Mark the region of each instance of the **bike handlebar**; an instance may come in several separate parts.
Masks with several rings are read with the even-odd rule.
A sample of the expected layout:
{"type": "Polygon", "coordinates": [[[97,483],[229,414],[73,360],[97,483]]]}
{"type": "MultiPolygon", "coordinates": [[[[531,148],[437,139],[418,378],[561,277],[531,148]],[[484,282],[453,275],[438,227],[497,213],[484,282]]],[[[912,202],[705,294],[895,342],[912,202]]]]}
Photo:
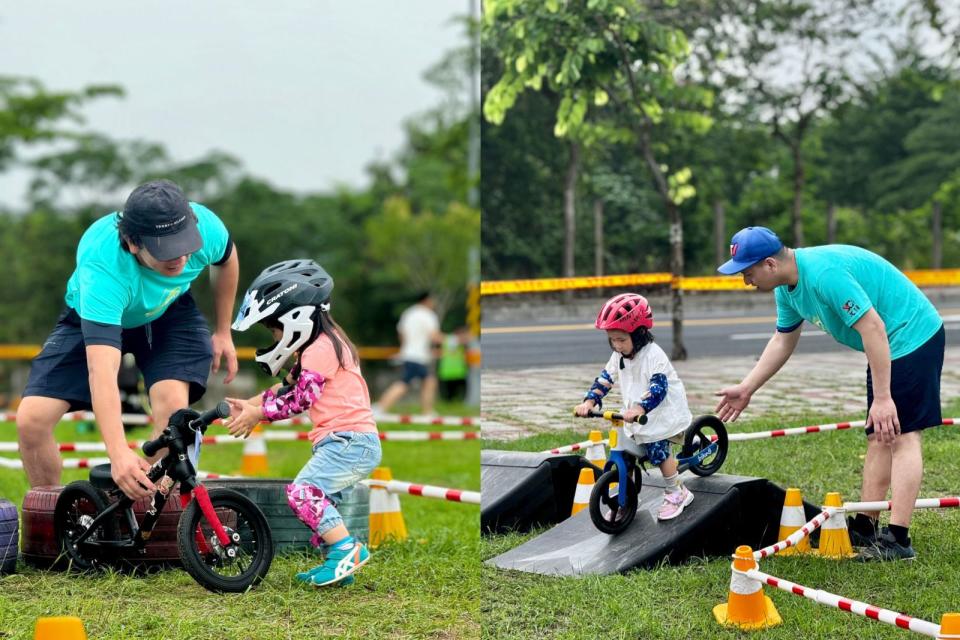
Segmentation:
{"type": "MultiPolygon", "coordinates": [[[[588,418],[603,418],[610,421],[618,420],[623,421],[623,414],[617,412],[609,411],[597,412],[599,411],[592,411],[586,416],[580,416],[574,412],[574,416],[588,418]]],[[[642,425],[647,423],[648,419],[648,415],[644,414],[633,420],[632,422],[637,422],[642,425]]]]}
{"type": "MultiPolygon", "coordinates": [[[[221,401],[213,408],[203,413],[188,423],[188,427],[194,431],[202,431],[214,421],[219,418],[224,418],[230,415],[230,409],[229,404],[225,401],[221,401]]],[[[145,455],[152,456],[157,453],[160,449],[167,447],[173,438],[168,427],[161,436],[156,439],[145,442],[141,448],[145,455]]]]}
{"type": "Polygon", "coordinates": [[[197,418],[193,420],[189,423],[189,427],[193,430],[197,430],[210,425],[215,420],[221,418],[227,418],[230,414],[230,405],[225,401],[220,401],[215,407],[203,413],[197,418]]]}

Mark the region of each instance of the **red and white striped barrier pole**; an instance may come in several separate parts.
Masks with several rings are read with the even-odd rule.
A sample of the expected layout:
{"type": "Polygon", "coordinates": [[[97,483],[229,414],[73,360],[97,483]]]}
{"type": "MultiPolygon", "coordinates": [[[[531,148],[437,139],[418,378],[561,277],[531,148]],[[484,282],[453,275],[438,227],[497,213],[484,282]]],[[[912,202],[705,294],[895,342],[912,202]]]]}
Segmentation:
{"type": "MultiPolygon", "coordinates": [[[[479,439],[479,433],[466,431],[445,431],[435,432],[413,431],[387,431],[378,433],[381,441],[450,441],[473,440],[479,439]]],[[[60,452],[93,452],[106,451],[105,443],[100,442],[80,442],[76,443],[61,443],[57,445],[60,452]]],[[[309,432],[301,431],[268,431],[263,434],[265,439],[271,441],[284,441],[309,440],[309,432]]],[[[242,443],[244,441],[229,435],[203,436],[202,445],[242,443]]],[[[0,452],[19,452],[19,444],[15,442],[0,442],[0,452]]],[[[128,446],[132,449],[139,449],[144,441],[128,441],[128,446]]]]}
{"type": "MultiPolygon", "coordinates": [[[[73,469],[80,468],[89,468],[101,464],[110,462],[109,458],[104,457],[102,458],[94,458],[84,459],[76,458],[63,460],[63,468],[73,469]]],[[[0,468],[15,469],[23,469],[23,463],[21,459],[0,458],[0,468]]]]}
{"type": "MultiPolygon", "coordinates": [[[[374,414],[375,419],[379,423],[412,424],[454,426],[479,426],[478,418],[474,417],[448,416],[431,416],[388,414],[374,414]]],[[[313,425],[307,417],[294,417],[289,419],[277,421],[271,424],[282,426],[313,425]]]]}
{"type": "Polygon", "coordinates": [[[733,568],[734,572],[790,593],[801,596],[822,604],[830,606],[895,626],[917,632],[935,638],[939,637],[941,626],[937,624],[862,602],[845,598],[819,589],[813,589],[782,579],[767,574],[757,569],[751,569],[744,571],[733,568]]]}
{"type": "Polygon", "coordinates": [[[549,454],[561,454],[575,452],[599,444],[607,446],[609,445],[609,439],[603,439],[599,441],[594,441],[588,440],[573,444],[564,446],[557,448],[543,451],[542,453],[549,454]]]}
{"type": "MultiPolygon", "coordinates": [[[[944,497],[942,498],[928,498],[915,500],[914,509],[933,508],[956,508],[960,507],[960,497],[944,497]]],[[[874,502],[845,502],[842,508],[846,511],[860,512],[881,511],[892,510],[892,501],[876,501],[874,502]]]]}
{"type": "Polygon", "coordinates": [[[755,559],[758,560],[771,556],[783,550],[796,545],[805,537],[809,535],[818,528],[829,518],[841,509],[831,507],[826,509],[785,539],[767,547],[758,550],[753,553],[755,559]]]}
{"type": "MultiPolygon", "coordinates": [[[[842,507],[825,507],[823,511],[788,537],[774,544],[754,552],[755,559],[759,560],[775,554],[799,543],[801,539],[810,534],[836,513],[841,512],[863,512],[892,510],[892,501],[877,501],[875,502],[844,502],[842,507]]],[[[960,497],[926,498],[916,500],[913,508],[960,508],[960,497]]]]}
{"type": "MultiPolygon", "coordinates": [[[[865,427],[865,421],[825,424],[783,429],[746,433],[728,433],[728,441],[743,441],[763,439],[796,435],[800,435],[865,427]]],[[[960,419],[956,418],[942,420],[941,424],[946,426],[960,424],[960,419]]]]}
{"type": "MultiPolygon", "coordinates": [[[[865,420],[864,421],[850,422],[833,423],[792,428],[745,433],[728,433],[728,441],[746,441],[788,436],[861,428],[865,427],[865,420]]],[[[575,452],[586,448],[595,443],[588,440],[545,451],[541,453],[554,454],[561,454],[575,452]]],[[[942,420],[942,425],[960,425],[960,418],[951,418],[942,420]]],[[[713,435],[710,441],[715,441],[717,436],[713,435]]],[[[609,445],[608,440],[603,440],[604,445],[609,445]]]]}
{"type": "MultiPolygon", "coordinates": [[[[413,431],[383,431],[378,433],[381,441],[395,441],[472,440],[479,439],[479,433],[468,431],[445,431],[435,432],[413,431]]],[[[282,441],[303,440],[309,440],[309,433],[304,431],[276,431],[266,430],[264,436],[268,440],[282,441]]]]}
{"type": "MultiPolygon", "coordinates": [[[[60,421],[64,422],[77,421],[94,421],[95,417],[94,413],[89,411],[77,411],[64,414],[60,421]]],[[[140,414],[121,414],[121,421],[125,424],[134,424],[139,425],[152,423],[151,416],[140,414]]],[[[16,421],[16,412],[0,412],[0,421],[16,421]]]]}
{"type": "Polygon", "coordinates": [[[384,489],[390,493],[401,494],[406,494],[472,504],[480,504],[481,494],[478,492],[411,483],[394,480],[382,480],[368,479],[361,482],[369,487],[384,489]]]}
{"type": "MultiPolygon", "coordinates": [[[[375,415],[377,422],[403,424],[412,424],[454,426],[479,426],[479,419],[475,417],[464,416],[432,416],[389,414],[375,415]]],[[[125,424],[134,424],[139,425],[152,423],[151,416],[140,414],[121,414],[121,421],[125,424]]],[[[78,411],[65,414],[60,421],[95,421],[95,414],[89,411],[78,411]]],[[[286,426],[293,425],[306,425],[311,424],[310,419],[303,417],[296,417],[286,420],[277,421],[273,424],[286,426]]],[[[16,412],[0,412],[0,421],[16,421],[16,412]]]]}

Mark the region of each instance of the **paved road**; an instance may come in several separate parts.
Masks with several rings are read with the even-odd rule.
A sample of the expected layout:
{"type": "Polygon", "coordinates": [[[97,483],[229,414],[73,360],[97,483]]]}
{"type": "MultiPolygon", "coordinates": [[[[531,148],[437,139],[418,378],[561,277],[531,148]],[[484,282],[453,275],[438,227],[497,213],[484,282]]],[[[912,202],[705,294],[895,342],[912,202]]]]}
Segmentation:
{"type": "MultiPolygon", "coordinates": [[[[540,366],[603,363],[609,355],[605,335],[593,328],[592,318],[584,318],[581,322],[567,323],[539,324],[535,322],[485,323],[482,328],[483,370],[530,368],[540,366]]],[[[775,314],[766,315],[751,315],[744,317],[718,317],[688,316],[684,324],[684,336],[689,358],[734,356],[757,357],[775,328],[775,314]]],[[[849,351],[814,326],[806,323],[797,353],[802,354],[849,351]]],[[[960,308],[952,306],[940,308],[947,330],[947,346],[960,346],[960,308]]],[[[669,317],[659,316],[653,332],[657,341],[669,355],[673,343],[669,317]]]]}

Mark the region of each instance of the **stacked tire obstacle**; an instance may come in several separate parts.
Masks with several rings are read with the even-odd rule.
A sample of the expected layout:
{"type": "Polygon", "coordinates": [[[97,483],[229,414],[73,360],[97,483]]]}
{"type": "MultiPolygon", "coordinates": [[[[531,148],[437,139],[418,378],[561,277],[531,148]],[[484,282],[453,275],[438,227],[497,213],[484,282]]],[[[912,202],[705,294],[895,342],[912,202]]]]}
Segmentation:
{"type": "MultiPolygon", "coordinates": [[[[286,489],[289,480],[227,478],[205,481],[207,488],[229,488],[253,499],[266,516],[272,532],[276,553],[312,550],[309,540],[313,532],[295,516],[287,504],[286,489]]],[[[65,559],[61,554],[55,536],[54,508],[63,486],[50,486],[31,489],[25,496],[22,510],[23,522],[22,558],[28,564],[41,568],[65,568],[65,559]]],[[[154,565],[175,565],[180,563],[177,541],[177,528],[182,511],[178,487],[171,495],[143,555],[121,559],[128,564],[147,567],[154,565]]],[[[347,526],[354,535],[365,541],[369,538],[369,489],[361,484],[346,496],[339,508],[347,526]]],[[[140,522],[151,504],[149,498],[136,502],[133,509],[140,522]]],[[[12,537],[13,548],[12,559],[16,559],[16,536],[12,537]]]]}
{"type": "Polygon", "coordinates": [[[0,575],[14,573],[16,564],[19,534],[18,525],[18,516],[16,506],[7,500],[0,498],[0,575]]]}

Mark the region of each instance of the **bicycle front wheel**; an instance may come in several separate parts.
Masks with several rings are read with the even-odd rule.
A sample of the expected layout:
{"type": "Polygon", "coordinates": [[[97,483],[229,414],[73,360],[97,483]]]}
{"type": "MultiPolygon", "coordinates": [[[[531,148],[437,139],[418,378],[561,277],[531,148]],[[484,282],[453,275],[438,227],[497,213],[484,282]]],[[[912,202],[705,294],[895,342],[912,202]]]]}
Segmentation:
{"type": "Polygon", "coordinates": [[[636,483],[641,479],[634,473],[628,472],[626,487],[619,484],[619,469],[615,466],[601,475],[595,483],[590,495],[589,510],[590,516],[594,526],[602,532],[612,535],[616,535],[623,532],[632,523],[638,508],[638,497],[639,489],[636,483]],[[622,490],[626,492],[626,501],[622,508],[619,504],[619,494],[622,490]]]}
{"type": "Polygon", "coordinates": [[[196,499],[192,500],[181,516],[178,529],[178,541],[180,556],[184,567],[197,582],[208,590],[219,592],[241,592],[258,583],[266,576],[272,562],[274,551],[272,536],[265,516],[256,504],[241,494],[225,489],[212,489],[207,492],[218,518],[231,541],[225,546],[221,544],[211,524],[205,517],[196,499]]]}

